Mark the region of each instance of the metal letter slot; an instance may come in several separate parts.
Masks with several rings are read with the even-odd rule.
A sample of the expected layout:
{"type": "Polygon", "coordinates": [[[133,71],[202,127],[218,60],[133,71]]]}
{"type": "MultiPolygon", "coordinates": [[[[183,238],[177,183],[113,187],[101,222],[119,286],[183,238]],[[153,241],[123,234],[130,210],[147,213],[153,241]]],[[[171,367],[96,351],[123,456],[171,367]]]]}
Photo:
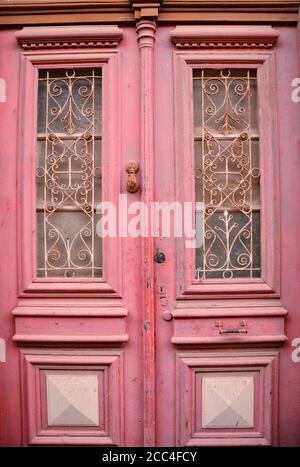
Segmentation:
{"type": "Polygon", "coordinates": [[[220,329],[219,332],[219,334],[246,334],[249,332],[245,329],[223,329],[225,330],[220,329]]]}

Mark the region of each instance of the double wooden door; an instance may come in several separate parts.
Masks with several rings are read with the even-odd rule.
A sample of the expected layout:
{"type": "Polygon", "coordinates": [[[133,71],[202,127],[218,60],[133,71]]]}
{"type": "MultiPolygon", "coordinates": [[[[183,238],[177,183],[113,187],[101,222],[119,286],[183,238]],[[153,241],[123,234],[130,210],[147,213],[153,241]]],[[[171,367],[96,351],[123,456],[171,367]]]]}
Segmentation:
{"type": "Polygon", "coordinates": [[[158,26],[151,20],[142,20],[135,26],[102,25],[29,27],[1,30],[1,77],[6,86],[5,99],[1,104],[1,291],[0,336],[6,347],[5,362],[0,363],[1,393],[0,439],[2,445],[114,445],[119,446],[300,445],[298,373],[296,348],[300,331],[298,272],[299,254],[299,167],[298,160],[299,106],[292,100],[290,84],[297,74],[296,31],[292,28],[264,26],[158,26]]]}

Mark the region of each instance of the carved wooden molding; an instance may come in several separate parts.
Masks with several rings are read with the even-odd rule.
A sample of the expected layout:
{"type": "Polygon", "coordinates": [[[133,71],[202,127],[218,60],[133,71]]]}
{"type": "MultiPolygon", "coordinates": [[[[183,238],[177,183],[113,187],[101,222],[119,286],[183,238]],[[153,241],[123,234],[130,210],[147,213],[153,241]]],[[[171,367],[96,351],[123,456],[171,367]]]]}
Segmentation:
{"type": "Polygon", "coordinates": [[[209,9],[210,11],[215,8],[219,10],[227,10],[231,8],[237,11],[248,10],[246,11],[260,9],[264,11],[280,11],[295,12],[299,5],[299,0],[250,0],[246,2],[243,0],[67,0],[1,0],[1,9],[6,13],[20,12],[29,14],[34,9],[35,11],[39,10],[60,9],[64,8],[73,9],[81,9],[98,10],[102,9],[117,10],[134,7],[139,4],[141,8],[148,7],[158,4],[162,5],[164,9],[189,10],[197,8],[198,10],[209,9]]]}
{"type": "MultiPolygon", "coordinates": [[[[20,201],[18,213],[19,218],[18,225],[18,280],[19,296],[28,299],[33,296],[53,298],[58,296],[66,298],[73,296],[88,298],[93,296],[99,298],[101,303],[110,297],[115,303],[119,302],[122,285],[121,253],[122,245],[116,238],[106,238],[106,245],[103,249],[103,261],[105,265],[104,279],[87,280],[46,280],[36,277],[36,268],[35,264],[36,252],[34,207],[35,199],[33,194],[34,178],[34,155],[36,151],[36,106],[37,72],[39,68],[56,66],[64,68],[65,66],[84,67],[92,63],[106,69],[103,80],[103,130],[109,143],[103,145],[103,164],[110,160],[110,167],[119,166],[120,150],[119,143],[120,139],[118,135],[120,130],[118,116],[116,111],[119,100],[120,61],[121,55],[118,47],[71,48],[62,46],[61,48],[35,48],[23,49],[20,54],[21,58],[20,103],[19,115],[20,125],[19,148],[23,155],[19,159],[19,197],[20,201]],[[27,248],[22,247],[26,241],[27,248]]],[[[53,36],[55,31],[60,31],[60,36],[56,39],[63,43],[67,32],[67,38],[94,39],[116,40],[122,38],[122,30],[115,26],[90,26],[84,27],[27,28],[17,32],[18,38],[29,39],[38,43],[41,37],[46,39],[45,30],[53,36]],[[73,34],[69,33],[72,28],[73,34]]],[[[116,203],[119,195],[119,186],[118,181],[113,181],[109,169],[103,176],[103,197],[116,203]]]]}
{"type": "Polygon", "coordinates": [[[111,26],[70,26],[40,27],[26,27],[16,33],[16,36],[19,42],[24,49],[57,48],[61,48],[72,47],[70,48],[83,47],[93,48],[95,47],[108,48],[116,47],[122,38],[123,32],[119,27],[113,25],[111,26]]]}
{"type": "MultiPolygon", "coordinates": [[[[187,249],[181,239],[177,239],[177,269],[180,273],[177,280],[177,299],[183,301],[198,300],[197,304],[200,308],[205,307],[200,300],[217,298],[223,300],[230,298],[248,300],[245,304],[251,314],[252,304],[259,299],[267,300],[280,298],[280,244],[278,240],[280,236],[277,230],[280,223],[280,210],[278,205],[279,179],[279,158],[277,137],[278,133],[277,122],[277,109],[276,90],[274,86],[276,73],[275,50],[257,47],[253,48],[236,48],[232,49],[212,48],[208,49],[196,48],[178,48],[174,53],[174,69],[175,111],[176,199],[181,200],[193,199],[194,193],[193,183],[180,184],[180,173],[192,174],[190,168],[194,159],[192,115],[192,68],[230,68],[232,63],[237,64],[242,68],[252,67],[257,69],[260,100],[259,111],[262,179],[268,179],[262,184],[261,197],[264,214],[262,225],[262,260],[263,268],[262,277],[258,279],[230,281],[198,281],[194,279],[194,257],[191,249],[187,249]]],[[[226,36],[228,40],[234,35],[234,31],[244,32],[244,37],[252,38],[257,31],[265,31],[264,38],[274,34],[278,37],[278,31],[269,27],[257,28],[237,27],[231,26],[230,29],[224,26],[213,30],[227,32],[226,36]]],[[[178,27],[171,32],[174,38],[179,31],[203,31],[212,28],[187,26],[183,28],[178,27]]],[[[190,308],[186,302],[186,308],[190,308]]]]}
{"type": "MultiPolygon", "coordinates": [[[[28,348],[20,350],[21,379],[22,391],[22,411],[24,423],[23,428],[23,445],[56,445],[62,442],[67,445],[106,445],[124,446],[124,360],[122,351],[112,349],[104,351],[93,349],[86,351],[79,350],[39,349],[28,348]],[[56,398],[48,389],[49,374],[56,375],[62,378],[69,394],[72,393],[80,412],[85,413],[84,407],[90,407],[95,415],[94,423],[84,425],[74,421],[64,426],[62,422],[54,427],[49,424],[50,405],[56,402],[56,398]],[[84,403],[80,403],[80,394],[77,398],[73,383],[75,378],[77,390],[83,384],[82,381],[92,373],[97,382],[93,387],[94,395],[86,384],[84,392],[89,394],[84,403]]],[[[68,400],[59,398],[59,402],[64,405],[64,400],[70,406],[68,400]]],[[[63,390],[63,398],[66,394],[63,390]]]]}
{"type": "Polygon", "coordinates": [[[186,22],[201,23],[224,21],[249,23],[258,22],[265,24],[272,22],[279,23],[297,23],[298,17],[297,13],[300,0],[165,0],[44,0],[1,0],[0,5],[0,24],[20,25],[61,24],[81,24],[86,22],[115,24],[133,22],[137,19],[147,18],[152,19],[158,18],[161,23],[182,23],[186,22]]]}
{"type": "Polygon", "coordinates": [[[64,345],[76,343],[87,344],[91,344],[120,345],[128,341],[129,337],[126,331],[126,317],[128,313],[126,309],[121,306],[101,307],[101,303],[97,305],[92,305],[89,301],[82,306],[78,306],[45,304],[40,307],[27,306],[26,304],[19,306],[12,311],[15,319],[15,334],[13,337],[13,341],[19,344],[28,343],[58,343],[64,345]]]}
{"type": "MultiPolygon", "coordinates": [[[[277,349],[262,349],[226,350],[220,351],[188,351],[176,353],[176,425],[177,429],[176,446],[277,446],[278,442],[278,383],[279,355],[277,349]],[[218,377],[234,377],[236,391],[238,391],[244,415],[248,403],[253,411],[252,423],[242,427],[237,425],[233,428],[229,428],[228,422],[230,418],[226,420],[224,427],[212,424],[208,426],[204,424],[203,413],[210,414],[218,413],[218,406],[214,404],[213,399],[204,396],[205,382],[209,378],[214,378],[214,389],[219,395],[223,393],[224,387],[218,389],[218,377]],[[239,381],[243,380],[243,376],[252,380],[252,397],[249,399],[239,391],[239,381]]],[[[226,383],[224,378],[222,384],[226,383]]]]}
{"type": "MultiPolygon", "coordinates": [[[[142,199],[146,206],[149,207],[154,198],[154,178],[153,180],[154,149],[154,49],[156,26],[155,22],[147,19],[141,19],[137,24],[136,30],[140,53],[140,80],[141,84],[140,91],[141,151],[141,165],[143,166],[142,183],[143,188],[142,193],[142,199]]],[[[153,291],[155,286],[155,277],[153,257],[154,257],[154,238],[148,235],[142,239],[142,250],[143,298],[143,320],[144,324],[143,341],[144,367],[144,446],[155,446],[155,326],[155,300],[153,291]]]]}
{"type": "Polygon", "coordinates": [[[141,21],[137,23],[137,27],[136,29],[138,37],[138,41],[140,49],[144,47],[148,48],[153,49],[154,45],[156,28],[155,22],[148,20],[141,20],[141,21]]]}
{"type": "Polygon", "coordinates": [[[177,26],[171,33],[172,42],[179,48],[265,48],[272,48],[276,42],[279,36],[279,31],[269,26],[251,26],[251,28],[243,26],[177,26]]]}
{"type": "Polygon", "coordinates": [[[208,9],[211,11],[214,9],[222,10],[235,9],[235,11],[250,10],[256,10],[260,9],[264,11],[271,11],[276,9],[278,11],[295,11],[295,10],[299,4],[299,0],[250,0],[246,2],[243,0],[163,0],[162,3],[164,8],[199,9],[208,9]]]}
{"type": "Polygon", "coordinates": [[[135,19],[155,19],[158,17],[160,4],[162,3],[162,0],[156,0],[158,1],[152,0],[130,0],[132,4],[132,8],[134,9],[135,19]]]}

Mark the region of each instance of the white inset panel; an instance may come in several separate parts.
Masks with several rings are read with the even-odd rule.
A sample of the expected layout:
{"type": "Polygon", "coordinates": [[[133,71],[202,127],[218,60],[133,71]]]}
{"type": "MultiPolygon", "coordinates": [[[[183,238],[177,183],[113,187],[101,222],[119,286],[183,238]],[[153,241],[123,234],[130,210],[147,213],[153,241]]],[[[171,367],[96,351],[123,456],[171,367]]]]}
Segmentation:
{"type": "Polygon", "coordinates": [[[48,425],[61,426],[99,426],[99,413],[98,374],[95,372],[82,372],[74,371],[70,372],[62,371],[64,372],[48,373],[46,376],[48,413],[48,425]]]}
{"type": "Polygon", "coordinates": [[[254,409],[254,386],[253,375],[245,374],[241,373],[237,374],[230,373],[218,374],[205,374],[202,378],[202,428],[249,428],[253,427],[254,409]]]}

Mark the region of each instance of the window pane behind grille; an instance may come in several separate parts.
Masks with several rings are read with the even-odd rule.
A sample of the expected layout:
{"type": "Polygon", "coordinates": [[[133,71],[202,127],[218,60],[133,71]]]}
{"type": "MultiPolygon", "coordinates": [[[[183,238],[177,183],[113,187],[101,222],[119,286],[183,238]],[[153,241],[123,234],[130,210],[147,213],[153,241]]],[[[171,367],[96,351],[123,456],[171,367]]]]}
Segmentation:
{"type": "Polygon", "coordinates": [[[102,277],[102,261],[101,240],[96,234],[96,207],[101,198],[101,69],[60,69],[56,70],[40,71],[39,76],[38,102],[36,192],[37,196],[36,206],[37,218],[37,277],[69,278],[88,277],[102,277]]]}
{"type": "Polygon", "coordinates": [[[196,253],[196,279],[260,278],[261,271],[260,250],[260,181],[259,158],[259,140],[257,118],[257,95],[256,74],[253,70],[194,70],[194,118],[195,164],[196,214],[197,246],[196,253]]]}

